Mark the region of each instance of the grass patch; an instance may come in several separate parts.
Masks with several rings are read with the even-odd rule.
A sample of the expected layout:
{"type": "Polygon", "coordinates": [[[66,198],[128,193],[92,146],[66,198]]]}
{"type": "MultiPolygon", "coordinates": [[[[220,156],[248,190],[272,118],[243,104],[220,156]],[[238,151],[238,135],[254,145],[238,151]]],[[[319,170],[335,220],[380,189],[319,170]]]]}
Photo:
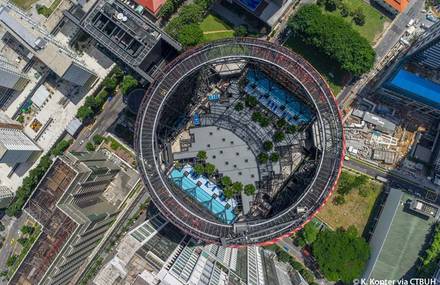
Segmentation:
{"type": "Polygon", "coordinates": [[[11,0],[12,3],[16,6],[24,10],[29,10],[33,4],[37,2],[39,0],[11,0]]]}
{"type": "Polygon", "coordinates": [[[37,13],[42,15],[46,17],[46,18],[50,16],[58,6],[62,0],[54,0],[50,6],[51,7],[49,7],[42,5],[37,5],[37,13]]]}
{"type": "Polygon", "coordinates": [[[338,68],[334,62],[330,61],[328,57],[317,50],[313,47],[307,45],[300,40],[292,36],[291,36],[285,44],[288,47],[305,58],[307,60],[323,75],[326,80],[331,88],[335,97],[342,89],[344,84],[343,82],[347,81],[348,74],[344,72],[339,68],[338,68]]]}
{"type": "Polygon", "coordinates": [[[232,27],[225,22],[219,18],[212,14],[209,14],[199,25],[204,34],[204,41],[207,42],[225,38],[230,38],[234,36],[234,31],[232,27]]]}
{"type": "MultiPolygon", "coordinates": [[[[362,26],[356,25],[353,21],[351,16],[344,17],[344,20],[352,24],[353,28],[357,31],[364,37],[373,45],[377,39],[377,36],[381,34],[384,29],[385,23],[390,22],[386,16],[370,5],[369,5],[362,0],[341,0],[346,4],[350,11],[354,11],[360,7],[363,11],[366,19],[365,24],[362,26]]],[[[340,16],[340,9],[331,12],[327,11],[323,8],[324,13],[328,13],[340,16]]]]}
{"type": "MultiPolygon", "coordinates": [[[[346,229],[352,225],[356,227],[359,233],[362,233],[369,220],[370,215],[379,196],[382,191],[383,185],[371,179],[368,182],[368,183],[358,188],[355,188],[343,197],[345,198],[345,203],[341,205],[335,205],[332,201],[337,194],[331,197],[330,201],[326,204],[318,214],[317,217],[334,229],[341,227],[346,229]],[[361,196],[360,191],[365,194],[361,196]]],[[[356,174],[343,170],[347,174],[356,176],[356,174]]]]}

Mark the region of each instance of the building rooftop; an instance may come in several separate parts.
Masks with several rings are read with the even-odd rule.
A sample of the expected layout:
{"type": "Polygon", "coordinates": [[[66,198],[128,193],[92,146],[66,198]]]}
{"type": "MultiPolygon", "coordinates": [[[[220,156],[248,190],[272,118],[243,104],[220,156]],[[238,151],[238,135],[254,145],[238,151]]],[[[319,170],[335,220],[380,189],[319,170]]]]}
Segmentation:
{"type": "Polygon", "coordinates": [[[38,284],[69,238],[75,231],[78,226],[75,222],[60,210],[57,206],[58,201],[75,178],[78,173],[60,159],[57,159],[49,170],[45,175],[24,207],[24,211],[34,218],[44,229],[42,233],[36,241],[10,281],[10,284],[38,284]]]}
{"type": "Polygon", "coordinates": [[[409,3],[409,0],[384,0],[385,2],[391,6],[400,13],[404,11],[409,3]]]}
{"type": "Polygon", "coordinates": [[[429,219],[423,218],[418,214],[408,210],[409,206],[407,201],[415,198],[397,189],[391,188],[390,192],[384,206],[370,242],[371,250],[371,256],[364,273],[364,278],[369,278],[377,280],[398,280],[403,277],[407,278],[416,277],[414,268],[420,253],[423,248],[427,236],[435,219],[429,219]]]}
{"type": "Polygon", "coordinates": [[[440,108],[440,84],[403,69],[400,69],[394,77],[388,84],[393,87],[406,92],[402,94],[409,97],[408,93],[412,94],[412,96],[421,101],[436,108],[440,108]]]}
{"type": "Polygon", "coordinates": [[[149,10],[152,14],[156,15],[165,2],[165,0],[135,0],[136,3],[140,5],[149,10]]]}
{"type": "Polygon", "coordinates": [[[73,52],[55,42],[47,40],[47,36],[37,27],[32,23],[28,21],[11,9],[5,6],[0,6],[0,21],[9,33],[16,39],[26,48],[30,51],[42,62],[60,77],[78,85],[84,85],[93,75],[93,73],[84,68],[84,64],[77,61],[73,52]]]}

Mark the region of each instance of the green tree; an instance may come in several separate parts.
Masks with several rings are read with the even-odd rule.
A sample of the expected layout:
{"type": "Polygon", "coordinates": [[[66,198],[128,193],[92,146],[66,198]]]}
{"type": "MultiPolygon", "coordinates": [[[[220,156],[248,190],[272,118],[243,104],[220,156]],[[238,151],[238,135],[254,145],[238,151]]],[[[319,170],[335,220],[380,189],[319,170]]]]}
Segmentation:
{"type": "Polygon", "coordinates": [[[270,120],[267,116],[263,115],[260,120],[259,123],[261,127],[265,127],[269,126],[270,122],[270,120]]]}
{"type": "Polygon", "coordinates": [[[273,141],[277,143],[283,141],[285,139],[285,135],[284,132],[280,131],[276,131],[273,137],[273,141]]]}
{"type": "Polygon", "coordinates": [[[319,232],[319,230],[316,225],[312,222],[308,222],[301,231],[301,236],[305,241],[308,244],[313,244],[313,243],[316,239],[319,232]]]}
{"type": "Polygon", "coordinates": [[[202,7],[204,10],[208,10],[210,7],[215,1],[216,0],[195,0],[194,2],[198,5],[202,7]]]}
{"type": "Polygon", "coordinates": [[[320,232],[312,246],[313,254],[317,261],[321,271],[328,280],[332,281],[336,281],[340,280],[349,285],[355,279],[360,277],[369,258],[370,252],[369,245],[363,238],[358,236],[355,228],[352,226],[346,231],[339,229],[335,231],[325,230],[320,232]]]}
{"type": "MultiPolygon", "coordinates": [[[[357,185],[356,184],[356,176],[346,171],[342,171],[339,181],[337,191],[337,193],[341,195],[345,195],[352,191],[357,185]]],[[[361,182],[364,178],[360,178],[361,182]]]]}
{"type": "Polygon", "coordinates": [[[199,25],[195,23],[193,24],[186,25],[181,28],[179,33],[177,37],[178,40],[183,46],[187,47],[194,46],[202,42],[203,40],[203,32],[199,26],[199,25]]]}
{"type": "Polygon", "coordinates": [[[258,103],[258,99],[256,97],[250,96],[249,95],[245,97],[245,104],[247,107],[252,108],[256,107],[258,103]]]}
{"type": "Polygon", "coordinates": [[[253,185],[255,184],[248,184],[244,186],[244,192],[246,195],[251,196],[255,194],[256,190],[255,186],[253,185]]]}
{"type": "Polygon", "coordinates": [[[91,119],[94,114],[93,110],[88,106],[81,106],[78,110],[76,116],[79,119],[83,122],[88,120],[91,119]]]}
{"type": "Polygon", "coordinates": [[[231,185],[233,186],[231,186],[234,191],[234,193],[240,193],[243,189],[243,184],[240,182],[235,182],[231,185]]]}
{"type": "Polygon", "coordinates": [[[273,149],[273,145],[272,141],[268,141],[270,140],[266,141],[263,144],[263,149],[266,151],[271,151],[273,149]]]}
{"type": "Polygon", "coordinates": [[[433,236],[431,240],[428,248],[426,249],[424,254],[420,257],[421,265],[418,270],[418,277],[428,278],[432,277],[438,267],[438,263],[440,262],[440,225],[436,223],[433,229],[433,236]]]}
{"type": "MultiPolygon", "coordinates": [[[[51,154],[54,156],[58,156],[62,154],[68,149],[72,142],[71,140],[61,140],[61,141],[57,143],[53,149],[51,150],[51,154]]],[[[47,160],[43,161],[45,162],[50,164],[47,160]]]]}
{"type": "Polygon", "coordinates": [[[228,176],[224,176],[221,178],[221,182],[222,186],[227,187],[231,185],[232,185],[232,181],[230,177],[228,176]]]}
{"type": "Polygon", "coordinates": [[[197,158],[200,160],[206,160],[207,158],[207,152],[202,150],[197,153],[197,158]]]}
{"type": "Polygon", "coordinates": [[[96,95],[95,100],[95,102],[97,106],[97,110],[100,110],[109,97],[109,92],[104,89],[103,89],[96,95]]]}
{"type": "Polygon", "coordinates": [[[297,132],[298,131],[298,127],[295,125],[289,125],[288,127],[287,125],[286,132],[286,133],[291,134],[293,134],[297,132]]]}
{"type": "Polygon", "coordinates": [[[202,175],[204,173],[205,169],[203,165],[201,164],[196,164],[194,167],[194,172],[198,175],[202,175]]]}
{"type": "Polygon", "coordinates": [[[353,12],[353,20],[357,25],[362,26],[365,24],[366,17],[362,8],[360,7],[353,12]]]}
{"type": "Polygon", "coordinates": [[[35,229],[33,226],[25,225],[23,225],[20,230],[22,234],[27,235],[32,235],[34,233],[35,229]]]}
{"type": "Polygon", "coordinates": [[[248,35],[248,30],[246,26],[245,25],[241,25],[234,28],[234,36],[237,37],[244,37],[248,35]]]}
{"type": "Polygon", "coordinates": [[[278,121],[277,119],[276,126],[276,127],[280,129],[284,127],[286,125],[286,121],[282,118],[281,117],[278,121]]]}
{"type": "Polygon", "coordinates": [[[17,255],[12,255],[10,256],[9,256],[6,262],[6,264],[8,267],[12,267],[15,263],[18,257],[17,255]]]}
{"type": "Polygon", "coordinates": [[[29,238],[18,238],[17,241],[21,246],[25,246],[29,240],[27,239],[29,238]]]}
{"type": "Polygon", "coordinates": [[[125,75],[120,86],[121,93],[124,95],[128,94],[131,90],[138,86],[138,82],[133,76],[129,75],[125,75]]]}
{"type": "Polygon", "coordinates": [[[214,165],[210,163],[206,163],[205,168],[204,166],[204,171],[208,176],[212,176],[216,170],[216,169],[215,165],[214,165]]]}
{"type": "Polygon", "coordinates": [[[345,203],[345,199],[344,196],[340,195],[336,195],[333,200],[333,203],[336,205],[341,205],[345,203]]]}
{"type": "Polygon", "coordinates": [[[260,163],[266,163],[268,161],[269,157],[267,153],[263,152],[259,154],[257,158],[260,163]]]}
{"type": "Polygon", "coordinates": [[[190,4],[183,6],[180,11],[178,16],[182,22],[182,23],[186,24],[190,24],[197,23],[202,21],[204,17],[204,9],[200,5],[194,4],[190,4]]]}
{"type": "Polygon", "coordinates": [[[279,161],[279,154],[277,152],[273,152],[272,154],[271,152],[270,159],[272,162],[276,162],[279,161]]]}
{"type": "Polygon", "coordinates": [[[233,188],[230,186],[231,187],[226,187],[223,191],[223,193],[226,199],[229,199],[233,197],[235,193],[233,188]]]}
{"type": "Polygon", "coordinates": [[[124,73],[124,71],[118,66],[116,66],[112,71],[112,77],[113,77],[119,82],[123,79],[124,73]]]}
{"type": "Polygon", "coordinates": [[[368,176],[367,176],[363,174],[359,175],[357,175],[354,180],[353,183],[354,185],[358,187],[363,186],[367,184],[369,180],[368,176]]]}
{"type": "Polygon", "coordinates": [[[360,35],[350,24],[345,21],[342,17],[330,14],[323,14],[317,5],[305,5],[293,16],[289,20],[288,24],[294,36],[306,44],[314,47],[342,69],[356,76],[359,76],[368,71],[373,67],[375,59],[375,52],[367,40],[360,35]]]}
{"type": "Polygon", "coordinates": [[[95,97],[93,96],[88,96],[85,101],[84,106],[90,107],[95,113],[98,112],[101,106],[98,103],[95,97]]]}
{"type": "Polygon", "coordinates": [[[95,145],[91,142],[87,142],[86,147],[87,150],[90,151],[94,151],[96,149],[95,145]]]}
{"type": "Polygon", "coordinates": [[[111,77],[106,77],[103,81],[103,85],[106,90],[107,91],[111,93],[115,90],[118,84],[118,81],[115,76],[114,78],[113,76],[111,77]]]}
{"type": "Polygon", "coordinates": [[[241,102],[237,102],[234,107],[235,110],[239,112],[243,110],[244,108],[243,104],[241,102]]]}
{"type": "Polygon", "coordinates": [[[99,145],[105,140],[105,137],[100,135],[95,135],[94,134],[93,139],[94,144],[99,145]]]}
{"type": "Polygon", "coordinates": [[[261,119],[263,115],[259,112],[253,112],[251,116],[251,120],[255,122],[259,122],[261,119]]]}

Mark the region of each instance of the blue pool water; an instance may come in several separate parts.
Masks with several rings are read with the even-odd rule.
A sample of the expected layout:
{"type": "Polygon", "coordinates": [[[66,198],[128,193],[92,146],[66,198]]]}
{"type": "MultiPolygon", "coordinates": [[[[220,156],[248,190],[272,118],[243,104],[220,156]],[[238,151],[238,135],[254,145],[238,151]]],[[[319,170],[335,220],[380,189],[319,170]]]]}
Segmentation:
{"type": "MultiPolygon", "coordinates": [[[[211,194],[206,191],[197,185],[191,178],[184,175],[184,170],[173,169],[169,176],[175,184],[181,188],[184,192],[188,194],[194,198],[206,208],[212,212],[216,216],[226,223],[229,224],[235,220],[236,216],[233,211],[233,207],[226,208],[224,204],[226,204],[224,201],[222,202],[220,197],[213,198],[211,194]],[[178,183],[181,178],[181,185],[178,183]]],[[[191,173],[188,175],[192,175],[191,173]]]]}
{"type": "Polygon", "coordinates": [[[244,87],[245,92],[252,96],[257,97],[260,103],[269,109],[279,117],[284,119],[291,124],[298,125],[309,123],[312,119],[312,114],[309,108],[281,86],[269,78],[262,72],[252,69],[250,69],[247,74],[248,84],[244,87]]]}

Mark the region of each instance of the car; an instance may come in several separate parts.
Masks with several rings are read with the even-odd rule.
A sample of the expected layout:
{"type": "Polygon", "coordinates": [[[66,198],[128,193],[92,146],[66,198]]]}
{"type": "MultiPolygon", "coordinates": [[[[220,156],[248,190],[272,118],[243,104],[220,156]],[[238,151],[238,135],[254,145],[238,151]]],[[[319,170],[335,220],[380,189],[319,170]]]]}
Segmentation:
{"type": "Polygon", "coordinates": [[[413,19],[412,19],[407,23],[406,27],[410,27],[414,24],[415,20],[413,19]]]}
{"type": "Polygon", "coordinates": [[[438,21],[438,18],[430,14],[428,14],[427,16],[426,14],[426,19],[430,21],[435,23],[436,22],[438,21]]]}

